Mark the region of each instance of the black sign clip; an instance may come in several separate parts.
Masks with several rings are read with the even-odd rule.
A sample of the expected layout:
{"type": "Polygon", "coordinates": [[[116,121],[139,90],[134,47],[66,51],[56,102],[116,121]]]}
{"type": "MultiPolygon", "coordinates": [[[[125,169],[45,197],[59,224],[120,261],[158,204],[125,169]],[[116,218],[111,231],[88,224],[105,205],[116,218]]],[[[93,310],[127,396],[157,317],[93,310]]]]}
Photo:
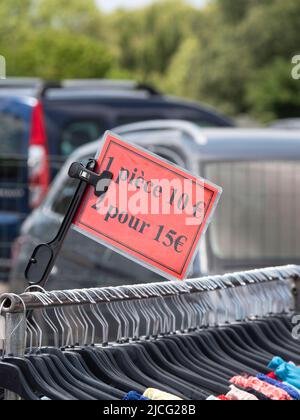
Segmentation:
{"type": "Polygon", "coordinates": [[[108,171],[104,171],[99,175],[93,171],[95,170],[97,161],[91,158],[86,166],[84,166],[77,162],[73,163],[70,168],[68,173],[70,177],[80,180],[79,184],[56,237],[50,242],[45,244],[41,244],[36,247],[29,261],[25,272],[25,276],[30,285],[38,285],[44,287],[54,266],[57,257],[63,244],[65,238],[67,234],[80,205],[85,192],[88,185],[92,185],[95,190],[95,194],[98,198],[107,192],[114,175],[108,171]]]}

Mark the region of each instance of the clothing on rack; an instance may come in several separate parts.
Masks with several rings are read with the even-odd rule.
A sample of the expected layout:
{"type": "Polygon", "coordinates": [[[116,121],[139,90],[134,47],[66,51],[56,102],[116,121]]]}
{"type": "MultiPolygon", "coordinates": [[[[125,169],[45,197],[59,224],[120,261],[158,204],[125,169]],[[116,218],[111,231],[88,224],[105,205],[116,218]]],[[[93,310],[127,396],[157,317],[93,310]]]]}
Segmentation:
{"type": "Polygon", "coordinates": [[[286,382],[283,382],[283,384],[288,386],[289,388],[294,390],[298,395],[300,398],[300,390],[295,387],[292,385],[286,382]]]}
{"type": "Polygon", "coordinates": [[[243,391],[239,389],[233,385],[230,386],[230,391],[228,392],[226,396],[228,400],[235,401],[258,401],[258,398],[252,394],[248,393],[247,391],[243,391]]]}
{"type": "MultiPolygon", "coordinates": [[[[257,347],[249,344],[253,337],[252,332],[258,333],[261,327],[270,327],[271,323],[285,325],[286,318],[277,318],[269,319],[222,327],[220,335],[218,328],[209,328],[188,333],[161,337],[151,341],[138,341],[120,345],[108,346],[66,347],[62,350],[49,347],[33,349],[22,359],[6,356],[0,364],[0,386],[3,379],[1,364],[19,370],[22,387],[21,397],[25,399],[38,399],[46,397],[52,400],[76,399],[91,400],[141,400],[147,398],[151,400],[171,400],[188,399],[205,400],[214,394],[218,400],[237,400],[249,400],[262,399],[261,395],[273,400],[289,400],[298,399],[291,389],[280,383],[280,388],[261,380],[275,381],[265,375],[269,373],[267,366],[270,358],[265,349],[274,343],[261,335],[263,341],[260,342],[261,353],[257,352],[257,347]],[[265,363],[264,376],[254,377],[252,365],[257,362],[263,357],[265,363]],[[249,341],[243,346],[235,333],[237,326],[244,331],[244,335],[249,341]],[[238,376],[239,372],[247,373],[248,377],[238,376]],[[230,387],[230,381],[239,387],[230,387]]],[[[286,344],[295,345],[295,360],[299,364],[299,344],[292,339],[286,344]]],[[[284,347],[281,353],[286,353],[284,347]]]]}
{"type": "MultiPolygon", "coordinates": [[[[25,400],[38,400],[46,398],[52,400],[181,400],[292,400],[297,399],[295,390],[283,384],[281,380],[298,389],[297,383],[300,361],[299,342],[292,337],[291,310],[292,295],[289,284],[283,279],[300,272],[299,268],[287,268],[243,273],[201,281],[189,281],[185,285],[169,283],[121,288],[98,289],[55,292],[35,292],[30,296],[23,296],[19,311],[19,317],[8,338],[9,348],[16,332],[20,335],[22,324],[27,342],[22,355],[16,355],[7,350],[0,362],[0,387],[18,395],[25,400]],[[116,342],[108,343],[108,328],[116,328],[116,342]],[[47,346],[43,341],[51,333],[54,342],[47,346]],[[36,308],[26,320],[24,309],[31,310],[36,308]],[[274,371],[277,379],[269,376],[274,371]],[[296,364],[285,363],[290,359],[296,364]]],[[[14,305],[17,297],[10,297],[14,305]]],[[[9,305],[1,305],[7,310],[9,305]]]]}
{"type": "Polygon", "coordinates": [[[285,391],[281,389],[260,380],[255,377],[246,377],[238,376],[232,378],[231,381],[234,384],[238,385],[243,388],[252,388],[257,391],[263,394],[273,400],[283,401],[292,400],[289,394],[285,391]]]}
{"type": "Polygon", "coordinates": [[[147,396],[142,395],[139,393],[135,391],[130,391],[130,392],[126,394],[123,398],[123,400],[130,400],[132,401],[137,400],[141,401],[146,400],[150,400],[150,398],[145,397],[147,396]]]}
{"type": "MultiPolygon", "coordinates": [[[[276,377],[272,372],[267,374],[258,374],[254,377],[243,375],[231,378],[230,391],[226,394],[226,398],[231,401],[236,400],[279,400],[292,401],[290,400],[299,401],[300,399],[300,392],[297,388],[290,384],[281,382],[279,379],[272,379],[276,377]]],[[[272,359],[276,361],[284,362],[281,358],[277,357],[272,359]]],[[[289,362],[290,366],[297,367],[293,362],[289,362]]],[[[216,398],[220,398],[218,397],[211,396],[210,399],[216,398]]],[[[273,363],[271,362],[269,366],[273,363]]]]}
{"type": "Polygon", "coordinates": [[[274,357],[270,363],[269,368],[273,370],[275,374],[280,380],[285,381],[290,384],[295,386],[296,388],[300,390],[300,368],[290,362],[286,362],[280,357],[274,357]]]}
{"type": "MultiPolygon", "coordinates": [[[[245,388],[244,391],[255,396],[259,401],[271,401],[271,399],[263,394],[251,388],[245,388]]],[[[235,385],[236,387],[238,386],[236,385],[235,385]]]]}
{"type": "Polygon", "coordinates": [[[272,379],[267,376],[262,374],[258,374],[257,377],[260,380],[283,390],[288,393],[293,400],[300,400],[300,397],[299,392],[297,392],[288,385],[290,384],[283,384],[283,383],[272,379]]]}
{"type": "Polygon", "coordinates": [[[220,399],[218,400],[229,401],[227,397],[224,395],[222,395],[217,398],[220,399]]]}
{"type": "Polygon", "coordinates": [[[144,393],[144,397],[146,397],[151,400],[182,400],[182,398],[180,398],[174,395],[161,391],[157,389],[152,388],[148,388],[144,393]]]}

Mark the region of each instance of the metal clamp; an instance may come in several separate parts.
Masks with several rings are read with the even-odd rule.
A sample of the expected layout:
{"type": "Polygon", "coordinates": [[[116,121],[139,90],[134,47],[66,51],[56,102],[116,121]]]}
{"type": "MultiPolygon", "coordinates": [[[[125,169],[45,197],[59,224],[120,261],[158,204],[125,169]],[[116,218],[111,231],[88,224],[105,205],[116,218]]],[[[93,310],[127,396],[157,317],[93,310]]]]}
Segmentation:
{"type": "Polygon", "coordinates": [[[85,167],[81,163],[75,162],[71,166],[68,173],[69,177],[80,180],[89,184],[90,185],[94,186],[96,196],[99,197],[106,193],[113,178],[113,174],[107,170],[103,172],[99,175],[85,167]]]}
{"type": "Polygon", "coordinates": [[[99,197],[106,193],[113,178],[113,173],[106,171],[99,175],[94,172],[97,162],[97,161],[91,158],[85,168],[82,164],[77,162],[73,163],[69,170],[69,177],[81,180],[79,184],[62,223],[58,233],[54,239],[50,242],[45,244],[41,244],[36,247],[30,259],[25,271],[25,276],[31,285],[39,285],[44,287],[52,270],[62,245],[80,205],[88,185],[94,186],[95,190],[95,195],[99,197]]]}

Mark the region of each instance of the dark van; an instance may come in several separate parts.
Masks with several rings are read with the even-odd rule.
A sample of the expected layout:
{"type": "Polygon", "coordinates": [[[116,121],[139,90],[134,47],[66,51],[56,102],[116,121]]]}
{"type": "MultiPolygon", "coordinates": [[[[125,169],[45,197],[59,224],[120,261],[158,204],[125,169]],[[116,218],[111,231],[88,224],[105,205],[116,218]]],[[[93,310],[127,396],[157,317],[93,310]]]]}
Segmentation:
{"type": "Polygon", "coordinates": [[[0,280],[6,280],[11,262],[10,255],[11,244],[18,234],[21,224],[30,211],[40,205],[47,193],[51,181],[69,155],[77,148],[96,139],[106,130],[118,125],[158,118],[163,119],[174,118],[192,121],[201,126],[232,126],[231,121],[213,111],[198,104],[164,96],[151,87],[134,82],[101,80],[73,80],[56,83],[45,83],[38,79],[8,79],[0,82],[0,280]]]}

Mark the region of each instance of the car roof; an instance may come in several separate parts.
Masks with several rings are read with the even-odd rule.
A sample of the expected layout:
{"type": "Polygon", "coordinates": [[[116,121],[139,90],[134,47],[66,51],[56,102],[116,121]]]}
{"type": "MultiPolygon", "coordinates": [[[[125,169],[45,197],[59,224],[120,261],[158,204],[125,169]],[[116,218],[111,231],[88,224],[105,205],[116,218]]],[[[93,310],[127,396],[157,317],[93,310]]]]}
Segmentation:
{"type": "Polygon", "coordinates": [[[300,127],[300,118],[291,118],[287,119],[283,119],[274,121],[268,126],[271,128],[280,128],[295,129],[299,129],[300,127]]]}
{"type": "Polygon", "coordinates": [[[228,118],[220,114],[215,110],[200,103],[195,101],[186,100],[181,98],[164,95],[151,86],[146,84],[128,80],[93,79],[81,80],[66,80],[49,82],[34,78],[9,78],[4,80],[0,80],[0,98],[7,97],[17,100],[21,100],[25,97],[40,98],[46,103],[51,104],[61,103],[84,104],[84,101],[107,102],[121,107],[130,104],[138,106],[143,103],[153,106],[172,106],[202,113],[212,120],[216,119],[220,125],[229,126],[233,126],[233,122],[228,118]]]}
{"type": "MultiPolygon", "coordinates": [[[[158,120],[126,125],[116,128],[112,131],[119,136],[136,143],[140,146],[147,146],[143,141],[143,130],[146,138],[147,130],[169,133],[169,136],[162,136],[165,142],[169,137],[169,146],[173,148],[175,141],[178,146],[178,129],[183,132],[180,142],[181,147],[185,149],[185,153],[194,161],[198,164],[211,162],[242,161],[271,161],[300,160],[300,131],[263,129],[233,129],[229,128],[203,129],[195,124],[187,121],[175,120],[158,120]],[[135,138],[127,137],[128,133],[135,133],[135,138]]],[[[98,140],[82,146],[72,153],[57,176],[43,205],[44,211],[51,207],[52,203],[66,180],[70,164],[90,157],[94,157],[100,145],[102,138],[98,140]]]]}
{"type": "MultiPolygon", "coordinates": [[[[293,130],[255,129],[217,128],[202,128],[195,124],[187,121],[175,120],[158,120],[154,121],[147,121],[143,123],[136,123],[118,127],[111,131],[121,136],[134,136],[138,144],[143,145],[143,133],[154,131],[181,131],[186,135],[182,140],[182,147],[190,147],[198,156],[199,160],[205,161],[210,160],[242,160],[283,159],[300,159],[300,130],[293,130]]],[[[81,147],[75,151],[73,157],[77,159],[83,156],[94,155],[95,151],[99,146],[99,140],[81,147]]]]}

